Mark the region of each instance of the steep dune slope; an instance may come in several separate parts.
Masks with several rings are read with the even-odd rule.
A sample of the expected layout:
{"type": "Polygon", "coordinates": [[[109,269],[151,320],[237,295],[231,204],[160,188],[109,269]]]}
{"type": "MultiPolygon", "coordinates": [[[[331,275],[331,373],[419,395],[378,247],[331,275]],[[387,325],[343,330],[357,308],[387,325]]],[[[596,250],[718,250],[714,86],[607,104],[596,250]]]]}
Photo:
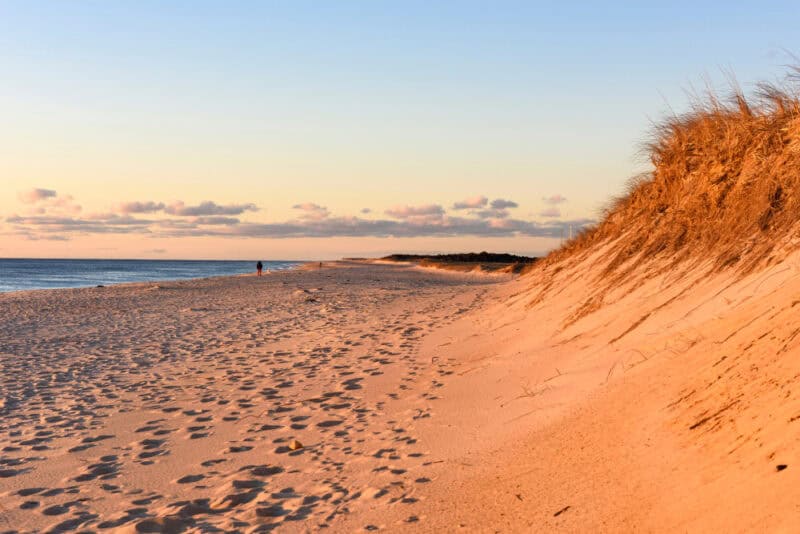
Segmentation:
{"type": "MultiPolygon", "coordinates": [[[[800,256],[797,252],[800,203],[800,104],[795,94],[763,84],[753,105],[735,92],[728,107],[715,99],[661,125],[650,147],[654,171],[633,183],[628,194],[614,202],[601,223],[549,257],[530,277],[530,289],[519,293],[513,305],[528,308],[527,322],[538,323],[544,318],[555,324],[549,342],[581,369],[595,369],[590,381],[598,386],[586,401],[572,394],[563,403],[578,410],[545,432],[587,432],[581,446],[594,451],[587,457],[576,451],[550,479],[556,487],[574,481],[573,498],[588,490],[584,504],[556,516],[558,491],[539,492],[539,498],[552,505],[537,518],[564,527],[637,525],[656,529],[720,527],[741,531],[764,526],[796,528],[800,487],[795,481],[800,439],[800,276],[800,256]],[[592,480],[592,470],[600,462],[615,468],[592,480]],[[629,495],[630,483],[640,489],[629,495]],[[597,508],[598,500],[610,506],[597,508]]],[[[571,446],[558,442],[545,458],[563,458],[571,446]]],[[[569,370],[562,369],[548,385],[570,381],[569,370]]]]}
{"type": "Polygon", "coordinates": [[[459,525],[469,531],[616,531],[632,529],[651,531],[796,529],[800,491],[796,473],[800,466],[800,317],[800,253],[791,254],[780,262],[743,276],[732,270],[710,275],[701,269],[674,275],[665,273],[631,283],[636,289],[606,290],[607,304],[575,320],[597,277],[602,277],[606,249],[579,261],[564,260],[512,285],[492,306],[442,333],[452,344],[428,343],[428,350],[443,357],[459,358],[461,365],[444,393],[452,402],[436,407],[436,418],[417,432],[447,460],[419,512],[422,529],[433,532],[459,525]],[[553,283],[548,297],[533,300],[528,285],[538,277],[553,283]]]}
{"type": "Polygon", "coordinates": [[[418,510],[423,530],[512,531],[708,531],[796,530],[800,513],[800,381],[800,238],[800,101],[791,94],[763,85],[754,105],[735,93],[729,107],[716,100],[663,124],[651,146],[654,171],[633,183],[628,194],[613,203],[602,222],[554,253],[494,296],[493,304],[431,337],[423,348],[428,354],[460,362],[446,393],[451,402],[437,407],[436,417],[420,425],[419,432],[445,460],[418,510]]]}

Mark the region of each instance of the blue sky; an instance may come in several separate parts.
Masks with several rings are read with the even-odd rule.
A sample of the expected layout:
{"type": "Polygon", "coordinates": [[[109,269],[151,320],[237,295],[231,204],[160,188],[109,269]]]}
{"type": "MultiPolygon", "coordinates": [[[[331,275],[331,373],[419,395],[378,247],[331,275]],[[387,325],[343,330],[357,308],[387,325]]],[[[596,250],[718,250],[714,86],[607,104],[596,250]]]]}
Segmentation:
{"type": "Polygon", "coordinates": [[[635,173],[648,167],[637,151],[651,124],[671,108],[685,110],[687,89],[723,83],[722,69],[732,70],[746,91],[754,81],[778,79],[792,60],[787,51],[796,51],[800,9],[792,3],[665,3],[459,2],[310,2],[0,1],[0,141],[7,151],[0,163],[0,254],[147,256],[153,249],[172,257],[208,257],[210,248],[222,256],[252,257],[265,248],[285,257],[319,254],[326,257],[363,252],[497,249],[536,254],[558,244],[557,225],[587,219],[635,173]],[[203,231],[201,221],[178,221],[192,233],[164,232],[177,224],[162,213],[143,231],[118,233],[105,215],[120,215],[119,206],[133,201],[198,205],[207,200],[222,206],[257,205],[228,226],[250,224],[249,230],[203,231]],[[499,216],[512,224],[491,223],[487,214],[450,210],[454,202],[477,196],[511,200],[519,206],[499,216]],[[397,219],[398,206],[441,206],[437,220],[397,219]],[[35,187],[58,192],[37,204],[21,200],[35,187]],[[327,210],[314,212],[315,229],[304,234],[301,227],[311,219],[301,207],[312,203],[327,210]],[[64,226],[46,225],[36,216],[75,219],[64,226]],[[86,220],[107,222],[104,231],[89,231],[86,220]],[[393,223],[422,225],[430,230],[408,232],[393,223]],[[330,236],[322,228],[330,217],[330,236]]]}

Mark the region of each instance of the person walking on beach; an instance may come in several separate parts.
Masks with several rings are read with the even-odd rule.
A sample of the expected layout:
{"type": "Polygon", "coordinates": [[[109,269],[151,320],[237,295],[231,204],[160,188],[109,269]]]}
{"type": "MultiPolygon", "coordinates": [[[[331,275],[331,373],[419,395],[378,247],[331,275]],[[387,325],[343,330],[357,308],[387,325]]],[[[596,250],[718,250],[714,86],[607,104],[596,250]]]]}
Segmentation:
{"type": "Polygon", "coordinates": [[[262,276],[263,265],[261,261],[259,260],[256,265],[257,273],[258,276],[262,276]]]}

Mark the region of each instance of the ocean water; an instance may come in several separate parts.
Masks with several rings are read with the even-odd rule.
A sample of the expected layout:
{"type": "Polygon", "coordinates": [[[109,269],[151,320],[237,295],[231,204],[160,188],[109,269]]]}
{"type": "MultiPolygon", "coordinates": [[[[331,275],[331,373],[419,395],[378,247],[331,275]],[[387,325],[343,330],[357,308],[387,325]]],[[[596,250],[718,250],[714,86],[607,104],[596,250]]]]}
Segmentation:
{"type": "MultiPolygon", "coordinates": [[[[23,290],[86,287],[131,282],[174,280],[241,274],[255,271],[256,261],[206,261],[184,260],[84,260],[62,259],[0,259],[0,292],[23,290]]],[[[279,270],[292,268],[302,263],[293,261],[263,261],[265,270],[279,270]]]]}

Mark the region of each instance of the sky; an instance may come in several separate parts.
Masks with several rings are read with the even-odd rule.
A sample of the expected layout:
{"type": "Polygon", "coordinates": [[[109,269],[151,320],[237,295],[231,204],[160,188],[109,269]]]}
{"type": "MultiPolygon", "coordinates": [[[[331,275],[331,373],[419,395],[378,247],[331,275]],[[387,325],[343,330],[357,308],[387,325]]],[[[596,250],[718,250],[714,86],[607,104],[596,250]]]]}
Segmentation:
{"type": "Polygon", "coordinates": [[[322,259],[404,253],[491,251],[539,255],[559,245],[564,236],[597,219],[601,209],[633,176],[650,168],[640,149],[654,123],[669,113],[686,111],[690,93],[707,85],[723,88],[730,71],[747,93],[758,80],[779,80],[800,49],[797,36],[800,8],[796,2],[641,2],[257,1],[18,1],[0,0],[0,257],[279,259],[322,259]]]}

